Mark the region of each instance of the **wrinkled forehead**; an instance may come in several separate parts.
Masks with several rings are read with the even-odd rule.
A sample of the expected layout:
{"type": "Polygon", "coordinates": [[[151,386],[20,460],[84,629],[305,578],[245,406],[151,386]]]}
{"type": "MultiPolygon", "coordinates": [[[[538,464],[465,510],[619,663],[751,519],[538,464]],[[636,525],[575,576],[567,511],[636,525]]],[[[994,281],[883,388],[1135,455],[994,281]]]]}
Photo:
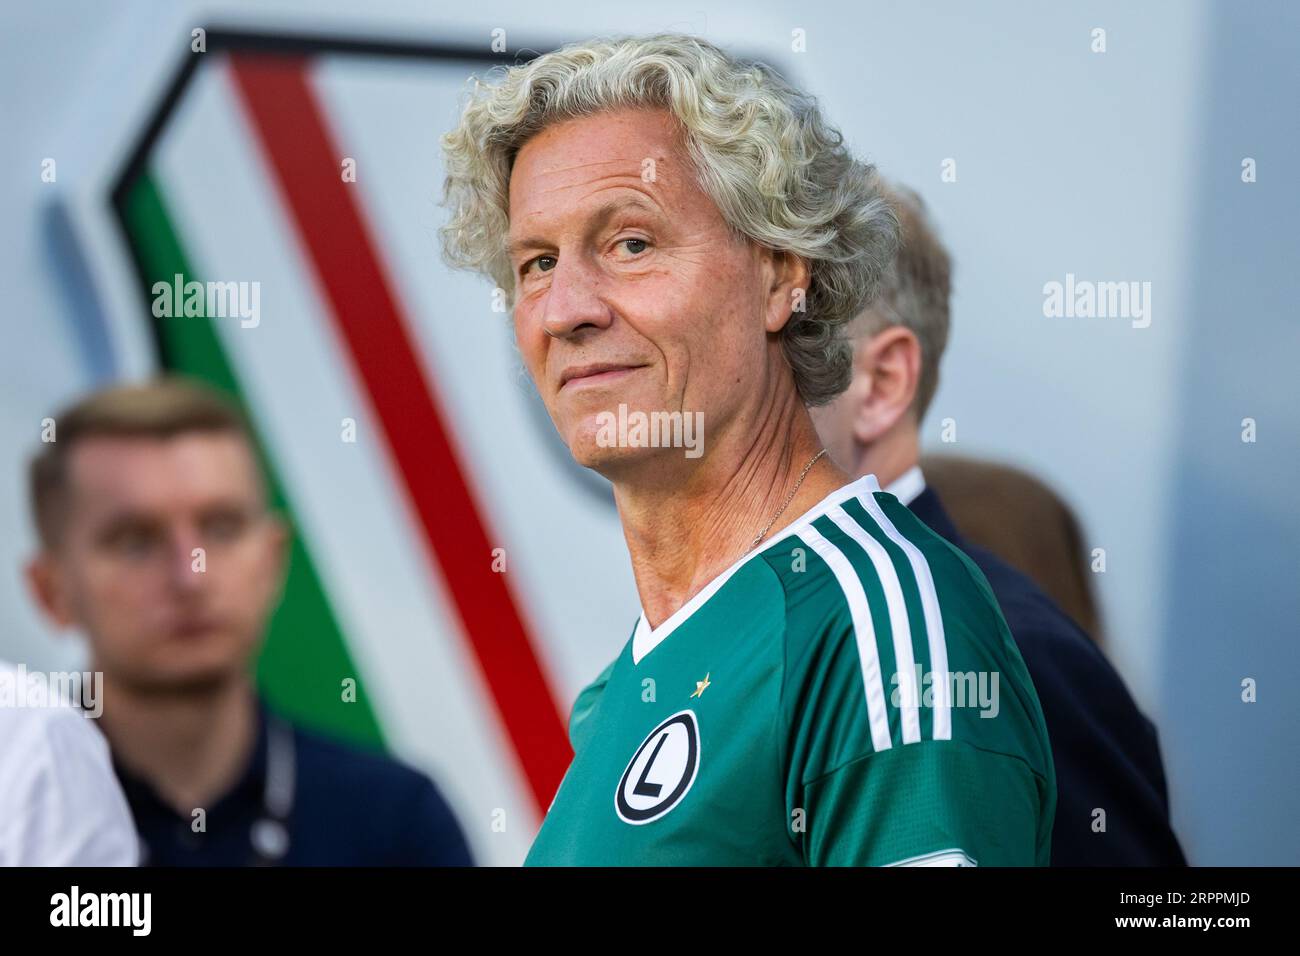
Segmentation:
{"type": "Polygon", "coordinates": [[[544,210],[564,209],[600,191],[622,187],[633,188],[667,201],[693,191],[694,181],[680,128],[674,117],[665,110],[619,109],[553,123],[529,139],[516,154],[510,178],[510,219],[512,227],[544,210]]]}

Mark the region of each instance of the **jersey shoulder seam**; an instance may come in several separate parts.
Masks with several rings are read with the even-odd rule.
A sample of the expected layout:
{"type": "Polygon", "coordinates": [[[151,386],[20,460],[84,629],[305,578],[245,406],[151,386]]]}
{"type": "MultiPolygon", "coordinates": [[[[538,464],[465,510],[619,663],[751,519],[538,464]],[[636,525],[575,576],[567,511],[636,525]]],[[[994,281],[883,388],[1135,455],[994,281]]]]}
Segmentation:
{"type": "Polygon", "coordinates": [[[806,788],[817,784],[843,770],[857,763],[864,762],[877,755],[900,749],[904,749],[927,745],[956,745],[990,755],[1008,758],[1022,763],[1032,776],[1043,784],[1047,783],[1046,778],[1022,755],[981,746],[968,740],[957,738],[937,740],[932,738],[922,740],[881,751],[872,751],[846,760],[831,769],[818,774],[814,777],[801,782],[801,787],[806,788]]]}

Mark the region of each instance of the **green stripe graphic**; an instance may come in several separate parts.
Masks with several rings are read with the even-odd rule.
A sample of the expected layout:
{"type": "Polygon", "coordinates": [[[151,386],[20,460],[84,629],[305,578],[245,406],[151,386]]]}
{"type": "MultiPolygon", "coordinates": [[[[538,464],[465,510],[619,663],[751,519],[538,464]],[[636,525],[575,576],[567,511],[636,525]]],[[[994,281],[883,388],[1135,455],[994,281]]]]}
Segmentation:
{"type": "MultiPolygon", "coordinates": [[[[283,598],[271,619],[255,672],[260,689],[276,709],[310,726],[357,743],[383,747],[383,735],[295,519],[260,430],[256,410],[249,408],[211,319],[203,317],[154,318],[150,312],[146,317],[158,334],[164,368],[205,381],[231,396],[243,409],[255,433],[255,442],[267,479],[272,507],[280,513],[291,530],[291,548],[283,598]],[[342,680],[354,677],[357,687],[355,703],[342,701],[342,680]]],[[[179,235],[154,175],[147,173],[131,185],[124,209],[129,236],[145,277],[145,299],[150,302],[155,281],[171,283],[176,273],[188,280],[200,280],[182,246],[179,235]]]]}

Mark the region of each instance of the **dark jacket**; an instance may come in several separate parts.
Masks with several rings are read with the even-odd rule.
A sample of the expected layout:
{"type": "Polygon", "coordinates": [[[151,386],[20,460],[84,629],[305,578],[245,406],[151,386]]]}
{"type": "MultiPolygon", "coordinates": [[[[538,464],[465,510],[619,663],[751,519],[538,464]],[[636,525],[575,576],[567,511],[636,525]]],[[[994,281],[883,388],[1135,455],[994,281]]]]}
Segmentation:
{"type": "Polygon", "coordinates": [[[1138,709],[1116,671],[1092,641],[1031,579],[988,551],[965,543],[933,490],[928,487],[908,506],[917,517],[968,555],[986,576],[1028,669],[1045,715],[1055,766],[1058,800],[1052,836],[1051,859],[1052,866],[1094,866],[1187,865],[1169,822],[1167,790],[1155,728],[1138,709]],[[1105,832],[1094,832],[1094,809],[1105,809],[1105,832]]]}
{"type": "Polygon", "coordinates": [[[203,826],[196,831],[193,814],[182,815],[165,802],[148,783],[114,762],[142,842],[142,864],[169,866],[236,866],[278,864],[292,866],[467,866],[473,863],[460,825],[430,778],[386,756],[327,739],[275,715],[259,699],[256,743],[247,765],[233,787],[204,810],[203,826]],[[267,780],[283,776],[290,780],[282,817],[274,812],[280,804],[267,780]],[[292,735],[292,748],[273,760],[272,734],[292,735]],[[289,771],[268,769],[279,766],[293,768],[289,771]],[[259,847],[273,849],[274,853],[259,852],[259,847]]]}

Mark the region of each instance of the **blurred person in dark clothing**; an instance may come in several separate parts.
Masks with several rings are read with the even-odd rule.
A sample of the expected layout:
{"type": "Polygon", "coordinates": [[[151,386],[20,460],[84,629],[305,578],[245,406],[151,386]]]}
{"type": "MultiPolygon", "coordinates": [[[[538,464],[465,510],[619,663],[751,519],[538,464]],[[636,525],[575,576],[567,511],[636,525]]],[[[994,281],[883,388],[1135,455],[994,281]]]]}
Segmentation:
{"type": "Polygon", "coordinates": [[[93,669],[103,673],[103,712],[100,722],[143,844],[143,863],[160,865],[467,865],[472,863],[462,830],[431,780],[388,757],[336,743],[295,725],[265,706],[249,674],[283,582],[289,533],[269,507],[251,436],[240,413],[220,395],[194,382],[163,381],[96,392],[55,417],[56,437],[31,462],[31,496],[41,549],[28,566],[28,580],[42,609],[59,627],[77,627],[88,638],[93,669]]]}
{"type": "Polygon", "coordinates": [[[1058,799],[1052,835],[1052,865],[1182,865],[1186,862],[1169,822],[1167,790],[1155,728],[1137,707],[1114,668],[1087,635],[1031,579],[991,553],[965,542],[919,468],[919,427],[937,386],[939,365],[948,336],[951,264],[948,254],[927,223],[923,205],[916,195],[896,189],[893,199],[902,229],[902,247],[879,298],[849,329],[855,343],[853,379],[847,391],[830,404],[813,410],[816,426],[832,457],[853,476],[874,473],[882,486],[934,530],[968,554],[988,580],[1029,671],[1045,715],[1057,777],[1058,799]]]}
{"type": "Polygon", "coordinates": [[[1062,497],[1035,476],[1012,466],[951,455],[924,455],[921,464],[927,484],[940,495],[960,535],[973,546],[990,552],[1031,578],[1097,645],[1105,646],[1082,532],[1077,518],[1062,497]]]}

